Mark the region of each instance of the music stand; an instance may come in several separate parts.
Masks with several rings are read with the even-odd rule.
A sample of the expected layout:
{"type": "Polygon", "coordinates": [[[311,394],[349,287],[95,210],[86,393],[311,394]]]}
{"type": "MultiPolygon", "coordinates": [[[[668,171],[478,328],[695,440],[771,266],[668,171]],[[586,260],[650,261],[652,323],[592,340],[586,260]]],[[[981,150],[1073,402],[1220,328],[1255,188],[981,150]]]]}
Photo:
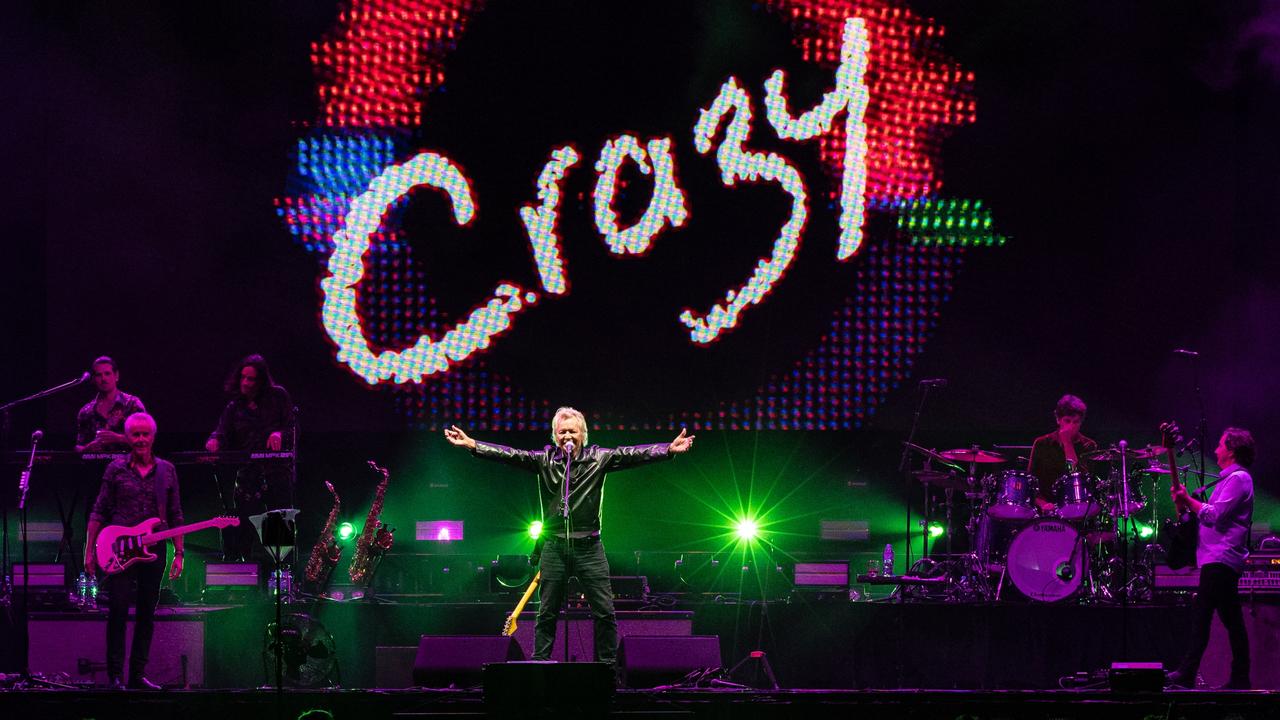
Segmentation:
{"type": "Polygon", "coordinates": [[[262,545],[272,559],[274,564],[276,618],[275,619],[275,650],[276,678],[275,686],[278,692],[283,691],[283,648],[281,639],[282,621],[282,600],[281,586],[283,561],[294,548],[296,541],[296,519],[299,509],[290,508],[273,510],[249,517],[262,545]]]}

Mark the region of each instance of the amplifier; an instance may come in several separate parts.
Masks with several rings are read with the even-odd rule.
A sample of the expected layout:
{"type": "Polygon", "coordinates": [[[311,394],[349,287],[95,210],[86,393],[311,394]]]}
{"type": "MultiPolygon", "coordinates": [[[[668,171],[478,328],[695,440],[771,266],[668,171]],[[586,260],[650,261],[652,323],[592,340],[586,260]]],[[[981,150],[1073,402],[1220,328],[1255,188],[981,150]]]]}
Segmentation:
{"type": "MultiPolygon", "coordinates": [[[[1268,566],[1254,562],[1252,555],[1239,582],[1240,591],[1255,594],[1280,594],[1280,563],[1267,570],[1259,569],[1268,566]]],[[[1173,570],[1163,565],[1156,565],[1152,584],[1156,591],[1184,591],[1197,589],[1199,582],[1199,569],[1194,567],[1173,570]]]]}
{"type": "Polygon", "coordinates": [[[13,587],[22,587],[24,580],[29,580],[30,587],[43,589],[54,588],[61,590],[66,587],[66,569],[63,564],[53,563],[31,563],[24,572],[24,565],[19,563],[11,566],[12,580],[13,587]]]}

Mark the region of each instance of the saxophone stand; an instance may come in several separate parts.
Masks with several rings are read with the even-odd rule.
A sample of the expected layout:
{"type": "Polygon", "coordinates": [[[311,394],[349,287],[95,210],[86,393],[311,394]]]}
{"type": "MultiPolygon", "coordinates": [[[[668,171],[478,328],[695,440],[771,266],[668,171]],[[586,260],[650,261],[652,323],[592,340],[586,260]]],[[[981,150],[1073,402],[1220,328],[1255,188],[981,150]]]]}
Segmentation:
{"type": "Polygon", "coordinates": [[[249,517],[262,544],[273,560],[275,587],[275,617],[274,630],[275,688],[279,698],[283,692],[283,668],[282,613],[283,594],[281,590],[283,562],[293,549],[295,541],[297,509],[280,509],[249,517]]]}

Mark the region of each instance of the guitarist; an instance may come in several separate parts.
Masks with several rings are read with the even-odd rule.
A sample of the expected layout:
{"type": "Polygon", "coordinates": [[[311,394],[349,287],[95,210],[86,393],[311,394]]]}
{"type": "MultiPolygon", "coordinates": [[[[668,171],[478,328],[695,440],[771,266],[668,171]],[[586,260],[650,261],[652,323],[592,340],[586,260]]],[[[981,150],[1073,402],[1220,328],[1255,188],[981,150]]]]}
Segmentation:
{"type": "Polygon", "coordinates": [[[562,407],[553,415],[551,436],[554,443],[538,451],[526,451],[474,440],[454,425],[443,431],[450,444],[470,450],[473,456],[505,463],[536,473],[544,521],[539,612],[535,624],[534,660],[549,660],[553,648],[558,614],[565,597],[569,575],[577,575],[592,611],[595,660],[615,666],[618,642],[616,618],[605,550],[600,540],[600,513],[607,472],[667,459],[691,449],[695,437],[683,431],[670,443],[610,448],[587,444],[588,432],[583,414],[574,408],[562,407]],[[562,497],[566,457],[571,453],[569,543],[566,547],[562,497]]]}
{"type": "MultiPolygon", "coordinates": [[[[183,524],[177,475],[172,463],[154,457],[152,451],[157,425],[148,413],[136,413],[125,419],[124,434],[131,448],[130,457],[113,461],[107,468],[89,518],[84,568],[90,578],[98,571],[94,551],[100,530],[107,525],[133,525],[151,518],[163,518],[170,528],[183,524]]],[[[125,633],[131,591],[136,583],[136,613],[127,687],[133,689],[161,689],[144,676],[153,632],[154,616],[164,569],[163,562],[143,562],[107,578],[110,606],[107,628],[107,666],[109,685],[112,689],[125,689],[124,677],[125,633]]],[[[178,579],[183,569],[183,536],[174,538],[174,559],[169,571],[169,579],[178,579]]]]}
{"type": "Polygon", "coordinates": [[[1221,478],[1208,501],[1202,501],[1188,494],[1184,486],[1170,492],[1179,513],[1190,512],[1199,520],[1197,563],[1200,569],[1200,580],[1194,603],[1194,612],[1188,651],[1181,664],[1168,678],[1172,685],[1189,688],[1194,687],[1201,659],[1209,640],[1211,619],[1215,609],[1227,631],[1232,652],[1230,680],[1222,689],[1250,689],[1249,644],[1241,608],[1238,586],[1248,553],[1248,536],[1252,520],[1254,500],[1253,482],[1248,470],[1255,457],[1255,440],[1248,431],[1237,428],[1226,428],[1215,450],[1221,478]]]}

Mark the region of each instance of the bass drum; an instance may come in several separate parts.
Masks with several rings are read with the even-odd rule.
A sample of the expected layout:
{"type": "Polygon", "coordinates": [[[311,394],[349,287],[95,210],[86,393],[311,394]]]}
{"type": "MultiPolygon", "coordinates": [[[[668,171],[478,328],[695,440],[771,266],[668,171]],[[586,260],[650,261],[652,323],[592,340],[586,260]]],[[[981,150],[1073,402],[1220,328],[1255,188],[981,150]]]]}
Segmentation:
{"type": "Polygon", "coordinates": [[[1071,597],[1080,589],[1085,573],[1086,549],[1078,532],[1069,524],[1059,519],[1041,518],[1029,523],[1021,529],[1010,544],[1007,561],[1008,573],[1015,587],[1030,600],[1052,602],[1071,597]]]}

